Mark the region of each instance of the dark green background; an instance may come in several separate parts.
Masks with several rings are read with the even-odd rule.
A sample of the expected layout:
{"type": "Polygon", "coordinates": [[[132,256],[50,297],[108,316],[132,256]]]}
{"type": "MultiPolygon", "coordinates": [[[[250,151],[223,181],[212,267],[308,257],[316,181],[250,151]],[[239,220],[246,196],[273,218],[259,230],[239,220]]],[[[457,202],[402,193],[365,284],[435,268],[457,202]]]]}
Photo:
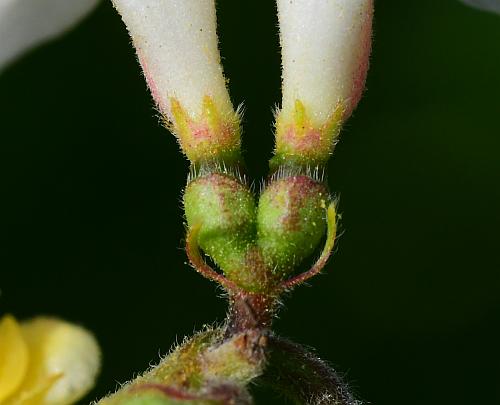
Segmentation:
{"type": "MultiPolygon", "coordinates": [[[[329,171],[331,189],[340,194],[343,234],[326,274],[312,281],[313,288],[299,288],[290,298],[276,325],[278,332],[317,349],[318,353],[344,373],[362,398],[379,405],[450,404],[500,404],[500,184],[500,17],[466,8],[454,0],[379,0],[376,5],[373,52],[365,97],[346,126],[329,171]]],[[[82,324],[95,331],[104,351],[103,372],[92,398],[101,396],[167,352],[173,343],[206,324],[224,319],[225,303],[216,287],[188,268],[182,246],[184,232],[180,199],[188,167],[173,138],[160,125],[120,19],[107,1],[69,36],[33,51],[0,75],[0,182],[1,186],[0,243],[0,313],[11,312],[22,319],[37,314],[54,314],[82,324]]],[[[220,1],[219,12],[222,52],[234,103],[245,102],[245,144],[250,172],[256,179],[265,175],[272,146],[272,108],[280,99],[279,53],[274,1],[220,1]]]]}

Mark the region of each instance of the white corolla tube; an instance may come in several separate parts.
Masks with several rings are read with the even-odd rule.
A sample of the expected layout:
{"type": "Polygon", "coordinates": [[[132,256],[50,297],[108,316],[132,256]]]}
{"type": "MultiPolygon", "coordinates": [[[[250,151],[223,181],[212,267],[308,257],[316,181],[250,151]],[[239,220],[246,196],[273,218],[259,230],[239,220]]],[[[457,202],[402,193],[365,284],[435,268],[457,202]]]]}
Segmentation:
{"type": "Polygon", "coordinates": [[[184,151],[193,162],[234,152],[239,147],[238,120],[230,100],[220,60],[218,45],[215,1],[211,0],[113,0],[115,6],[127,26],[155,102],[170,122],[184,151]]]}
{"type": "MultiPolygon", "coordinates": [[[[290,125],[298,127],[295,135],[303,140],[311,140],[305,145],[296,145],[300,150],[289,150],[288,153],[312,152],[319,147],[324,155],[324,148],[331,150],[333,139],[331,135],[338,129],[341,122],[348,118],[358,102],[363,92],[369,61],[371,43],[373,0],[277,0],[282,56],[282,106],[278,116],[277,127],[278,137],[287,135],[293,141],[290,125]],[[311,142],[320,138],[324,142],[320,145],[311,142]],[[303,127],[307,127],[305,133],[299,133],[303,127]]],[[[287,149],[287,145],[279,143],[285,139],[277,139],[277,154],[282,149],[287,149]]]]}
{"type": "Polygon", "coordinates": [[[99,0],[0,0],[0,70],[25,51],[40,43],[51,39],[66,31],[73,26],[91,11],[99,0]]]}

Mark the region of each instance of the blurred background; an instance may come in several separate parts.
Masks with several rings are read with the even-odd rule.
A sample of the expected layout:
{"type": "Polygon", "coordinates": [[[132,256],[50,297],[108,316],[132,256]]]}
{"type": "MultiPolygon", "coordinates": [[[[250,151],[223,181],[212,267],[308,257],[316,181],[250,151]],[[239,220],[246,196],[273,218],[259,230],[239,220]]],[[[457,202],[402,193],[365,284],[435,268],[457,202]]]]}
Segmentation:
{"type": "MultiPolygon", "coordinates": [[[[500,17],[468,8],[454,0],[379,0],[376,4],[373,52],[365,96],[346,126],[328,171],[332,190],[340,196],[343,234],[326,273],[293,293],[275,326],[279,333],[311,347],[343,373],[361,398],[379,405],[500,404],[500,17]]],[[[165,355],[175,342],[210,323],[223,320],[226,304],[215,286],[187,267],[183,246],[184,228],[180,201],[188,167],[171,134],[161,127],[122,22],[107,0],[69,35],[36,49],[9,67],[0,77],[0,313],[10,312],[20,319],[40,314],[56,315],[81,324],[95,332],[104,350],[103,368],[98,385],[84,403],[100,397],[165,355]]],[[[244,142],[250,174],[257,180],[265,176],[272,148],[272,107],[280,101],[280,65],[276,15],[273,1],[218,0],[221,48],[234,104],[245,103],[244,142]]],[[[260,392],[258,404],[277,404],[283,401],[260,392]]]]}

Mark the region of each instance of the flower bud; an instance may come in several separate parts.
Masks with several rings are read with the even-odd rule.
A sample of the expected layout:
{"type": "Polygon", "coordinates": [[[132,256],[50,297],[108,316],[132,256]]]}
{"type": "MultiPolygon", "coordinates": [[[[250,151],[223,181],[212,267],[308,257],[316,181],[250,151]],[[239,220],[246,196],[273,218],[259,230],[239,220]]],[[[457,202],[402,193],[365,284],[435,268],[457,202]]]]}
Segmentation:
{"type": "Polygon", "coordinates": [[[304,175],[298,175],[275,180],[269,184],[261,195],[258,208],[257,219],[258,244],[262,251],[263,257],[267,265],[285,275],[289,273],[307,257],[312,254],[317,247],[326,230],[325,209],[328,203],[329,196],[325,186],[304,175]]]}

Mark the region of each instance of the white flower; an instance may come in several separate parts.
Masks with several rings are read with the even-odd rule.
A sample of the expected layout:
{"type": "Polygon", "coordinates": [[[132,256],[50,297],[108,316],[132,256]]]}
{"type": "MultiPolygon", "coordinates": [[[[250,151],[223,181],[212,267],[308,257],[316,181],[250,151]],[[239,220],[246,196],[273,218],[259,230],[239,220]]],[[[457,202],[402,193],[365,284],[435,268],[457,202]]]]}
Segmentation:
{"type": "Polygon", "coordinates": [[[216,30],[216,16],[214,0],[113,0],[129,31],[155,100],[163,111],[171,117],[171,98],[177,99],[192,117],[201,114],[203,96],[209,95],[228,112],[233,111],[230,101],[221,67],[216,30]]]}
{"type": "Polygon", "coordinates": [[[98,0],[0,0],[0,70],[26,50],[42,42],[53,38],[73,26],[97,4],[98,0]]]}
{"type": "Polygon", "coordinates": [[[310,112],[311,118],[319,124],[325,123],[339,103],[343,103],[348,116],[359,100],[363,91],[371,45],[371,36],[372,0],[277,0],[282,51],[283,75],[283,99],[282,108],[284,115],[295,109],[295,101],[300,100],[310,112]]]}
{"type": "Polygon", "coordinates": [[[371,33],[373,6],[373,0],[277,0],[283,68],[282,77],[282,107],[277,117],[276,128],[276,158],[278,164],[296,160],[306,164],[314,165],[324,163],[330,154],[342,122],[347,119],[357,104],[363,92],[371,47],[371,33]]]}
{"type": "Polygon", "coordinates": [[[235,160],[239,158],[240,141],[238,116],[231,103],[222,69],[218,45],[215,0],[113,0],[129,31],[153,97],[162,112],[166,115],[172,130],[178,137],[183,150],[192,162],[212,159],[235,160]]]}

